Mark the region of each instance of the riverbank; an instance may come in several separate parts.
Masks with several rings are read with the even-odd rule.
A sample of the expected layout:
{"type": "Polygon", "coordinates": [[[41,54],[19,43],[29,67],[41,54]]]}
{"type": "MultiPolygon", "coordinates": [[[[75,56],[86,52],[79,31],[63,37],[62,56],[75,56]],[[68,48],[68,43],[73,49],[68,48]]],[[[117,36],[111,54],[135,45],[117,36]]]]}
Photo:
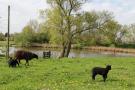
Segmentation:
{"type": "Polygon", "coordinates": [[[111,52],[115,54],[116,53],[130,53],[135,54],[135,49],[131,49],[123,48],[116,48],[110,47],[96,46],[92,46],[90,47],[86,47],[82,48],[85,49],[93,51],[106,52],[111,52]]]}
{"type": "MultiPolygon", "coordinates": [[[[72,44],[72,49],[80,49],[93,51],[98,52],[110,52],[114,54],[119,53],[130,53],[128,54],[132,53],[130,54],[135,54],[135,49],[127,48],[123,48],[111,47],[97,46],[92,46],[80,47],[82,48],[76,47],[78,46],[74,44],[73,46],[72,44]]],[[[53,49],[59,49],[63,47],[61,45],[47,44],[43,44],[33,43],[32,42],[31,47],[40,47],[38,48],[42,47],[40,48],[53,49]]],[[[12,41],[10,41],[10,46],[20,47],[22,46],[14,45],[16,44],[12,41]]],[[[6,41],[0,41],[1,45],[2,46],[6,46],[6,41]]]]}
{"type": "MultiPolygon", "coordinates": [[[[115,54],[116,53],[128,53],[135,54],[135,49],[127,48],[123,48],[111,47],[97,46],[88,46],[80,48],[77,48],[76,45],[72,45],[72,49],[81,49],[93,51],[102,52],[110,52],[115,54]]],[[[56,49],[61,48],[63,47],[59,45],[45,44],[32,44],[32,47],[40,47],[47,48],[51,48],[56,49]]]]}
{"type": "Polygon", "coordinates": [[[4,58],[0,58],[0,67],[1,65],[0,72],[0,89],[3,90],[109,90],[134,90],[135,88],[135,76],[134,78],[135,73],[134,70],[135,66],[135,62],[134,58],[128,57],[124,58],[120,57],[98,57],[94,58],[75,58],[71,59],[67,58],[61,59],[45,59],[39,58],[38,60],[34,59],[30,61],[30,66],[25,67],[25,62],[21,60],[21,64],[20,67],[14,68],[9,68],[4,58]],[[112,70],[108,73],[108,77],[105,83],[104,83],[102,78],[101,76],[97,76],[95,81],[92,81],[91,76],[91,69],[96,66],[106,67],[104,66],[107,64],[111,64],[112,66],[112,70]]]}
{"type": "MultiPolygon", "coordinates": [[[[7,45],[7,41],[0,41],[0,47],[6,47],[7,45]]],[[[10,46],[14,46],[15,45],[14,41],[10,41],[10,46]]]]}

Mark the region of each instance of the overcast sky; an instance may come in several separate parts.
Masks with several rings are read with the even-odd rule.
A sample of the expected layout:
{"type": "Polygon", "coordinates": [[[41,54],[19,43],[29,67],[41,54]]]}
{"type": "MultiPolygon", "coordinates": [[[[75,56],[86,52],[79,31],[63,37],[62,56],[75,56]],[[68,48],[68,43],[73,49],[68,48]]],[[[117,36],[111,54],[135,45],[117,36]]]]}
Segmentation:
{"type": "MultiPolygon", "coordinates": [[[[15,32],[21,32],[23,27],[31,20],[34,19],[38,19],[39,15],[39,11],[40,9],[44,9],[48,8],[48,6],[45,1],[46,0],[0,0],[0,32],[4,32],[3,33],[7,32],[7,10],[8,5],[11,5],[11,26],[10,24],[11,29],[10,29],[12,33],[15,32]]],[[[128,24],[135,23],[135,0],[89,0],[89,2],[88,2],[82,6],[82,9],[86,11],[96,10],[97,11],[107,10],[113,12],[114,14],[115,19],[121,24],[128,24]]]]}

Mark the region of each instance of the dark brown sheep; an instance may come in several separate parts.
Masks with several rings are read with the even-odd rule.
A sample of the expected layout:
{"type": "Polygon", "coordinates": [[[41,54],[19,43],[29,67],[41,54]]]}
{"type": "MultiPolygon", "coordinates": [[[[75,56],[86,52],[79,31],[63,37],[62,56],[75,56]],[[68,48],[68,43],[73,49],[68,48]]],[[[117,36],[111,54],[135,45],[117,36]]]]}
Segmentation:
{"type": "Polygon", "coordinates": [[[31,52],[22,50],[19,50],[15,52],[15,60],[16,58],[19,62],[20,64],[20,60],[24,60],[22,59],[26,60],[26,64],[24,65],[29,65],[29,60],[33,59],[34,58],[38,59],[38,55],[35,54],[31,52]]]}

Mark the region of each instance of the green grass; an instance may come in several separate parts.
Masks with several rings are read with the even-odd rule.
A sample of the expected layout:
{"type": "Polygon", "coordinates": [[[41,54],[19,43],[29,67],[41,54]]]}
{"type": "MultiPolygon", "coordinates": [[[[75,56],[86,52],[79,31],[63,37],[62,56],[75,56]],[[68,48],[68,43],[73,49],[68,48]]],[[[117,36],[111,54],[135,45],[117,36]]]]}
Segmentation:
{"type": "Polygon", "coordinates": [[[131,57],[120,57],[98,57],[96,58],[81,58],[67,59],[67,58],[59,60],[60,59],[37,59],[39,60],[34,59],[30,62],[30,66],[25,67],[24,62],[23,60],[20,66],[21,67],[13,68],[9,68],[4,58],[0,58],[0,90],[135,90],[135,58],[131,57]],[[109,72],[108,77],[106,82],[104,83],[102,78],[101,76],[97,76],[96,80],[92,82],[91,75],[91,71],[92,67],[97,66],[105,67],[106,64],[111,64],[113,69],[109,72]]]}
{"type": "MultiPolygon", "coordinates": [[[[7,45],[7,41],[0,41],[0,46],[6,46],[7,45]]],[[[15,44],[14,41],[10,41],[10,45],[15,44]]]]}

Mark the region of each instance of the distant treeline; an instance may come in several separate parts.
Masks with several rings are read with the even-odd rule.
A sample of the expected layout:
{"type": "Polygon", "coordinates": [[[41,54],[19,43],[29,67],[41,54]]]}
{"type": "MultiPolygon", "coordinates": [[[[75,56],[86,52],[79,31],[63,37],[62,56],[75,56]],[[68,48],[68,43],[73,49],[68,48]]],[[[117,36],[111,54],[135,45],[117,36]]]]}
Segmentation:
{"type": "MultiPolygon", "coordinates": [[[[98,34],[100,33],[85,33],[81,35],[78,35],[78,38],[75,40],[74,40],[73,44],[76,44],[76,48],[81,48],[85,46],[101,46],[114,47],[131,48],[135,48],[134,39],[132,39],[130,38],[134,36],[131,36],[130,33],[134,34],[131,31],[134,30],[133,26],[134,26],[133,24],[131,28],[131,26],[127,26],[125,27],[124,25],[123,29],[125,30],[123,35],[118,37],[118,36],[111,38],[115,40],[115,42],[112,42],[107,36],[101,37],[99,36],[102,36],[102,33],[98,34]],[[128,31],[130,28],[130,32],[128,32],[128,31]],[[96,37],[93,37],[94,36],[96,37]]],[[[54,31],[54,33],[50,32],[48,31],[50,30],[45,30],[45,28],[40,24],[37,31],[33,29],[31,25],[33,25],[30,23],[34,23],[37,21],[31,21],[28,25],[23,28],[22,32],[18,33],[11,34],[10,37],[10,41],[14,41],[17,44],[23,46],[31,46],[33,42],[34,43],[40,43],[38,44],[48,43],[52,43],[59,44],[58,40],[55,38],[54,38],[56,35],[54,31]]],[[[5,35],[4,33],[0,33],[0,41],[5,41],[6,39],[5,35]]]]}
{"type": "MultiPolygon", "coordinates": [[[[82,21],[80,20],[77,22],[76,23],[80,26],[77,27],[78,31],[75,32],[79,32],[81,33],[77,33],[71,43],[76,45],[77,48],[81,48],[85,46],[101,46],[114,47],[131,48],[135,48],[135,31],[134,33],[135,28],[135,24],[129,25],[122,25],[120,24],[112,18],[110,18],[108,22],[107,20],[107,24],[98,29],[94,29],[94,28],[90,30],[81,32],[81,24],[79,23],[77,23],[82,21]]],[[[57,30],[57,28],[53,28],[51,27],[55,21],[47,21],[39,23],[37,20],[30,20],[28,24],[22,29],[22,32],[18,33],[10,34],[10,40],[15,42],[15,44],[23,46],[31,46],[33,42],[34,43],[38,43],[41,44],[46,43],[58,45],[62,44],[62,42],[67,41],[68,41],[68,38],[66,38],[70,36],[70,33],[67,37],[66,34],[62,36],[62,30],[57,30]]],[[[94,25],[95,21],[93,20],[100,16],[99,21],[101,17],[101,21],[102,19],[101,15],[105,15],[104,18],[111,17],[113,15],[108,12],[99,12],[93,11],[91,12],[87,12],[74,18],[76,19],[76,21],[81,18],[83,19],[88,18],[87,21],[88,22],[92,25],[94,25]],[[93,17],[95,18],[90,18],[93,17]]],[[[5,34],[1,33],[0,34],[0,41],[5,41],[6,39],[5,34]]],[[[98,27],[98,23],[97,26],[95,27],[98,27]]],[[[60,29],[59,27],[58,29],[60,29]]],[[[71,34],[72,36],[72,33],[71,34]]]]}

